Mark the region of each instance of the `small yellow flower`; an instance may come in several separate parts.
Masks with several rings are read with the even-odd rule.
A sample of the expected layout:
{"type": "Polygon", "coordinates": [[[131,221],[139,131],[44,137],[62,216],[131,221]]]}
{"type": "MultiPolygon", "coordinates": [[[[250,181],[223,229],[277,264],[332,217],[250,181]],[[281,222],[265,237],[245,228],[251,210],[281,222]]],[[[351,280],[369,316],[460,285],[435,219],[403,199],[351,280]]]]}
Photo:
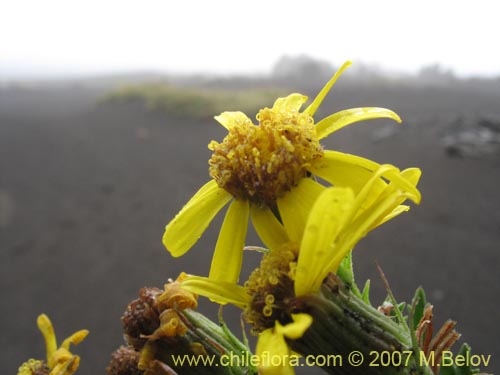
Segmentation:
{"type": "Polygon", "coordinates": [[[307,328],[303,329],[297,337],[291,337],[285,327],[308,327],[311,323],[299,323],[293,316],[297,308],[293,301],[298,297],[318,293],[325,277],[331,272],[336,272],[342,260],[368,232],[407,210],[402,204],[408,198],[418,203],[420,196],[414,194],[421,170],[414,168],[399,172],[394,166],[382,165],[375,171],[370,179],[355,193],[352,188],[338,187],[325,188],[314,202],[300,242],[286,237],[289,230],[285,221],[282,225],[278,220],[269,221],[268,235],[263,240],[271,244],[269,253],[264,255],[260,267],[255,269],[243,287],[234,283],[194,276],[187,277],[181,284],[182,288],[207,297],[221,304],[230,303],[242,309],[245,320],[252,325],[252,332],[259,335],[257,352],[263,348],[272,351],[271,355],[288,355],[291,349],[283,347],[284,336],[290,339],[300,338],[307,328]],[[272,237],[272,233],[281,233],[285,240],[280,243],[272,237]],[[392,175],[392,181],[388,182],[382,177],[388,175],[392,175]]]}
{"type": "MultiPolygon", "coordinates": [[[[64,340],[60,347],[57,346],[57,341],[52,323],[46,314],[41,314],[37,320],[37,325],[45,339],[47,360],[46,365],[48,369],[48,375],[71,375],[75,373],[79,366],[80,361],[80,357],[71,353],[70,348],[70,344],[77,345],[88,335],[88,330],[80,330],[70,336],[64,340]]],[[[20,367],[17,375],[31,375],[41,370],[44,366],[43,361],[35,360],[29,360],[20,367]]]]}
{"type": "MultiPolygon", "coordinates": [[[[228,130],[228,134],[221,143],[213,141],[208,146],[214,152],[209,162],[209,172],[213,179],[201,188],[166,227],[162,242],[174,257],[181,256],[193,246],[219,211],[230,202],[216,245],[209,276],[213,280],[233,282],[238,281],[243,256],[242,251],[250,218],[258,234],[265,241],[279,243],[288,238],[300,243],[308,215],[314,202],[325,187],[310,177],[317,176],[335,186],[349,187],[356,193],[381,165],[364,158],[335,151],[323,150],[320,140],[348,125],[368,119],[387,118],[402,122],[397,114],[389,110],[381,108],[355,108],[337,112],[315,123],[313,116],[325,97],[341,74],[351,63],[347,61],[325,86],[307,108],[301,112],[301,108],[307,100],[306,96],[296,93],[276,100],[272,108],[265,108],[259,111],[256,126],[243,112],[224,112],[215,119],[228,130]],[[282,222],[285,230],[269,232],[278,216],[282,222]]],[[[390,181],[398,173],[388,170],[383,176],[390,181]]],[[[414,189],[416,200],[419,193],[414,189]]]]}

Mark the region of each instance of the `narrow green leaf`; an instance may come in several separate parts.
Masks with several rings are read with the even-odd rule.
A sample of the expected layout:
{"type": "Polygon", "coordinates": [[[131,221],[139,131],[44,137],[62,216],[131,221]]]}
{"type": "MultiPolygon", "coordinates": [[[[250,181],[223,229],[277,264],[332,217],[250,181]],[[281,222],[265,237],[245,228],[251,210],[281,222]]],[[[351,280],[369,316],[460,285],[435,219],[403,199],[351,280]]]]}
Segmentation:
{"type": "Polygon", "coordinates": [[[369,305],[371,305],[370,298],[369,300],[370,284],[370,279],[366,280],[362,293],[362,300],[369,305]]]}
{"type": "Polygon", "coordinates": [[[340,264],[337,270],[337,274],[351,289],[354,294],[358,297],[362,298],[362,295],[357,286],[355,282],[354,275],[352,257],[352,251],[350,251],[343,259],[340,264]]]}
{"type": "Polygon", "coordinates": [[[439,375],[457,375],[456,370],[455,364],[451,366],[441,366],[440,368],[439,375]]]}
{"type": "MultiPolygon", "coordinates": [[[[455,369],[455,375],[469,375],[479,373],[479,369],[471,369],[470,364],[465,363],[463,366],[454,365],[455,369]]],[[[471,353],[471,347],[466,343],[464,343],[461,347],[457,355],[460,355],[466,358],[470,357],[471,353]]]]}
{"type": "Polygon", "coordinates": [[[425,307],[426,305],[426,298],[424,290],[422,287],[418,287],[416,291],[414,296],[412,305],[414,305],[415,309],[413,315],[413,321],[412,325],[414,330],[418,328],[417,327],[424,314],[425,307]]]}
{"type": "Polygon", "coordinates": [[[403,314],[403,313],[405,309],[407,304],[405,303],[407,302],[402,302],[398,304],[397,307],[401,314],[403,314]]]}

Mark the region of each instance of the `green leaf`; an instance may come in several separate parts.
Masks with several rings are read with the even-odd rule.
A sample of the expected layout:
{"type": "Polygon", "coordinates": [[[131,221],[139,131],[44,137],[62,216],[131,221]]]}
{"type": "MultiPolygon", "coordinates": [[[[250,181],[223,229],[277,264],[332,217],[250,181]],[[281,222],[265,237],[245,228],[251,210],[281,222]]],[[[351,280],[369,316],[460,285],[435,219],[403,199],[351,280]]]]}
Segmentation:
{"type": "Polygon", "coordinates": [[[453,364],[453,366],[441,366],[440,368],[439,375],[456,375],[456,368],[453,364]]]}
{"type": "MultiPolygon", "coordinates": [[[[456,371],[455,369],[455,374],[458,375],[467,375],[476,374],[480,372],[480,370],[478,369],[473,369],[469,366],[471,365],[457,366],[455,365],[456,371]]],[[[466,357],[471,355],[471,347],[466,343],[464,343],[461,347],[458,353],[458,355],[462,355],[462,356],[466,357]]]]}
{"type": "Polygon", "coordinates": [[[418,287],[416,291],[413,300],[412,305],[416,307],[415,308],[413,314],[413,319],[412,326],[414,330],[418,328],[417,327],[424,314],[424,312],[426,304],[426,298],[425,293],[422,287],[418,287]]]}
{"type": "Polygon", "coordinates": [[[398,304],[397,307],[401,313],[402,315],[406,307],[406,302],[402,302],[398,304]]]}
{"type": "MultiPolygon", "coordinates": [[[[469,375],[478,374],[480,371],[480,369],[472,369],[469,365],[465,364],[462,366],[458,366],[454,364],[451,366],[440,366],[439,375],[469,375]]],[[[458,355],[462,356],[467,357],[471,355],[471,348],[468,344],[464,343],[461,347],[459,351],[454,357],[455,359],[458,355]]]]}
{"type": "Polygon", "coordinates": [[[362,292],[362,296],[361,297],[364,302],[369,305],[371,305],[370,298],[369,300],[370,284],[370,280],[369,278],[366,282],[362,292]]]}
{"type": "Polygon", "coordinates": [[[351,250],[344,258],[341,262],[337,270],[337,274],[347,286],[351,288],[352,291],[357,297],[362,298],[362,295],[357,286],[355,282],[353,269],[352,254],[351,250]]]}
{"type": "MultiPolygon", "coordinates": [[[[469,365],[460,366],[454,365],[455,369],[455,374],[458,375],[467,375],[471,374],[471,370],[469,365]]],[[[470,354],[471,348],[470,346],[465,343],[461,346],[461,347],[457,355],[461,355],[465,356],[469,354],[470,354]]]]}

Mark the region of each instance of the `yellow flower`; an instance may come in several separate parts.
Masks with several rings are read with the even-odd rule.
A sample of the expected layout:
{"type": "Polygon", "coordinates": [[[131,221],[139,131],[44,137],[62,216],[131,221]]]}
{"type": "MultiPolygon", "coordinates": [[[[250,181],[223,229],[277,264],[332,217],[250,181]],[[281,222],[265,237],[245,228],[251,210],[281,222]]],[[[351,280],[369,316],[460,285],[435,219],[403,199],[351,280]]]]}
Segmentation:
{"type": "Polygon", "coordinates": [[[260,267],[255,270],[243,286],[228,282],[195,276],[187,277],[181,284],[182,288],[207,297],[221,304],[230,303],[244,310],[244,319],[252,325],[252,332],[259,335],[257,348],[266,348],[274,355],[288,355],[291,349],[283,349],[284,336],[290,339],[300,338],[311,323],[306,324],[302,318],[299,323],[293,315],[298,309],[293,301],[298,297],[318,293],[325,277],[331,272],[336,272],[342,260],[368,232],[408,209],[408,207],[401,205],[406,199],[411,199],[418,203],[420,197],[414,193],[420,176],[420,170],[415,168],[399,172],[394,166],[382,165],[375,172],[356,194],[351,188],[339,187],[325,188],[314,202],[300,242],[286,237],[290,229],[285,221],[283,225],[276,219],[270,223],[264,242],[271,244],[269,253],[264,255],[260,267]],[[294,337],[288,336],[286,327],[302,329],[301,334],[294,337]],[[392,181],[388,182],[382,177],[388,175],[392,175],[392,181]],[[282,233],[276,238],[272,238],[272,233],[282,233]],[[281,237],[285,237],[284,241],[280,243],[281,237]]]}
{"type": "MultiPolygon", "coordinates": [[[[389,110],[381,108],[355,108],[341,111],[326,117],[315,124],[313,116],[325,97],[341,74],[351,63],[347,61],[325,86],[309,106],[301,112],[301,108],[307,100],[306,96],[296,93],[276,100],[272,108],[265,108],[259,111],[256,126],[243,112],[224,112],[215,119],[228,130],[228,134],[221,143],[213,141],[208,146],[214,152],[209,162],[209,171],[212,179],[199,190],[166,227],[162,242],[174,257],[181,256],[193,246],[219,211],[230,202],[216,245],[209,276],[213,280],[233,282],[238,281],[243,256],[242,251],[250,218],[259,236],[264,240],[282,242],[287,238],[300,242],[307,218],[313,203],[325,187],[310,177],[317,176],[333,185],[349,187],[356,193],[381,165],[364,158],[335,151],[323,150],[320,140],[348,125],[364,120],[380,118],[387,118],[402,122],[397,114],[389,110]],[[269,232],[277,217],[282,221],[285,230],[269,232]]],[[[390,181],[398,173],[388,170],[383,176],[390,181]]],[[[418,192],[415,188],[412,192],[418,200],[418,192]]]]}
{"type": "MultiPolygon", "coordinates": [[[[88,330],[81,330],[73,334],[64,340],[60,347],[57,347],[57,342],[53,326],[49,318],[45,314],[41,314],[37,320],[38,326],[45,340],[47,357],[47,366],[49,371],[48,375],[71,375],[75,373],[79,366],[80,361],[80,357],[71,353],[69,349],[71,344],[76,345],[82,341],[88,334],[88,330]]],[[[35,360],[29,360],[20,367],[18,371],[18,375],[31,375],[37,371],[41,371],[44,366],[43,361],[35,360]]]]}

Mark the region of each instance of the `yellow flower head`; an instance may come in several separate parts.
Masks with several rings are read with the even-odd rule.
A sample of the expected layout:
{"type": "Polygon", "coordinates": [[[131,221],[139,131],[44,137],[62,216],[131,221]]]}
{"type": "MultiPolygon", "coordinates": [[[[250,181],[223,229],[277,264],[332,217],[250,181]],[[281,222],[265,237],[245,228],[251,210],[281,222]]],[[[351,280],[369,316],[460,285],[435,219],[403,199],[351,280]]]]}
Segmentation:
{"type": "Polygon", "coordinates": [[[273,325],[275,320],[287,323],[285,316],[290,316],[286,306],[290,306],[293,298],[318,292],[325,277],[331,272],[336,272],[342,260],[367,233],[391,219],[408,210],[408,206],[401,204],[408,199],[416,200],[414,192],[421,173],[418,168],[411,168],[401,172],[395,167],[388,165],[382,165],[365,184],[356,195],[351,188],[339,187],[325,188],[314,201],[300,241],[296,241],[286,235],[290,229],[286,221],[282,224],[277,219],[269,220],[267,228],[269,236],[262,236],[270,251],[263,256],[260,266],[254,270],[242,287],[235,283],[188,275],[181,283],[181,288],[191,292],[206,296],[219,303],[231,303],[243,309],[246,320],[253,325],[256,333],[273,325]],[[391,176],[392,181],[388,182],[383,178],[384,174],[391,176]],[[278,233],[278,238],[272,237],[271,233],[278,233]]]}
{"type": "MultiPolygon", "coordinates": [[[[215,280],[234,282],[238,280],[241,267],[248,222],[250,217],[258,234],[268,246],[288,238],[300,243],[307,218],[314,202],[325,187],[310,177],[317,176],[335,186],[350,187],[356,194],[379,167],[378,163],[356,156],[323,149],[320,144],[321,139],[346,126],[363,120],[385,118],[401,122],[397,114],[384,108],[355,108],[341,111],[328,116],[316,123],[314,117],[317,109],[340,75],[351,63],[347,61],[320,92],[308,107],[301,111],[308,97],[296,93],[276,100],[273,107],[260,110],[257,116],[258,124],[254,124],[243,112],[225,112],[214,118],[228,130],[228,134],[221,143],[213,141],[208,146],[214,152],[209,162],[209,173],[213,179],[201,188],[166,227],[162,242],[174,257],[181,256],[193,246],[219,211],[231,201],[220,232],[211,266],[209,277],[215,280]],[[285,225],[281,231],[269,233],[269,229],[278,218],[285,225]]],[[[391,179],[390,173],[383,176],[387,179],[391,179]]],[[[417,201],[418,192],[415,188],[414,193],[417,201]]]]}
{"type": "Polygon", "coordinates": [[[299,181],[307,175],[307,168],[317,159],[323,157],[323,151],[316,133],[312,116],[306,113],[299,113],[298,109],[308,98],[304,96],[299,94],[293,94],[286,98],[278,99],[272,109],[266,108],[262,109],[257,116],[259,124],[255,125],[242,112],[226,112],[215,118],[228,128],[229,133],[221,144],[212,140],[208,148],[214,152],[209,162],[209,170],[210,174],[220,187],[231,193],[234,197],[247,200],[258,205],[272,207],[276,204],[276,200],[293,187],[297,185],[299,181]]]}
{"type": "MultiPolygon", "coordinates": [[[[413,168],[401,171],[391,165],[381,165],[356,193],[351,188],[341,187],[325,188],[314,201],[300,241],[296,241],[286,236],[290,229],[286,221],[282,224],[277,220],[269,220],[267,230],[268,236],[264,236],[264,242],[271,244],[269,252],[264,255],[259,268],[255,269],[242,287],[234,283],[193,276],[188,277],[180,284],[183,289],[208,297],[214,301],[222,304],[231,303],[241,308],[246,321],[252,325],[252,332],[259,335],[257,348],[275,348],[275,352],[281,355],[289,354],[290,349],[284,350],[283,345],[287,346],[283,337],[284,327],[300,329],[301,334],[295,337],[284,335],[290,339],[298,339],[312,323],[302,319],[299,325],[294,316],[299,308],[296,302],[298,297],[319,293],[323,281],[329,273],[336,272],[342,260],[366,234],[383,223],[409,209],[402,204],[407,198],[418,202],[419,195],[414,193],[420,176],[420,169],[413,168]],[[272,237],[272,233],[281,233],[285,240],[280,240],[272,237]],[[390,180],[383,176],[390,176],[390,180]]],[[[297,228],[296,222],[292,227],[297,228]]]]}
{"type": "MultiPolygon", "coordinates": [[[[88,335],[88,330],[81,330],[73,334],[64,340],[61,346],[57,347],[57,342],[53,326],[49,318],[45,314],[41,314],[37,320],[38,326],[45,340],[46,346],[47,360],[46,364],[48,371],[48,375],[72,375],[77,371],[80,361],[80,357],[71,353],[70,348],[70,344],[77,345],[88,335]]],[[[31,375],[45,367],[44,361],[34,360],[29,360],[19,368],[18,375],[31,375]]]]}

